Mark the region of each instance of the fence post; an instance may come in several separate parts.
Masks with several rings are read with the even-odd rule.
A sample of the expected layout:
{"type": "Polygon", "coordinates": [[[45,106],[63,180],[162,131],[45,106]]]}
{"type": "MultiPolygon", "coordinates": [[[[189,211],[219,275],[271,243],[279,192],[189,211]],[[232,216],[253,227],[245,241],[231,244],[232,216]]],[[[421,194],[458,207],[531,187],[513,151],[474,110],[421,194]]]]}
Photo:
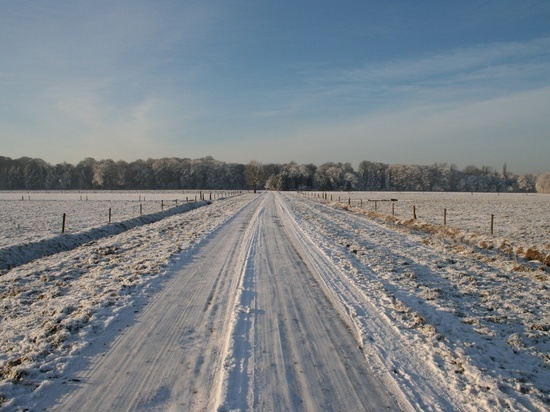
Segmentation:
{"type": "Polygon", "coordinates": [[[164,208],[164,204],[162,199],[161,202],[161,212],[164,208]]]}
{"type": "Polygon", "coordinates": [[[491,235],[495,234],[494,233],[494,214],[491,214],[490,232],[491,235]]]}
{"type": "Polygon", "coordinates": [[[416,208],[414,204],[413,207],[413,220],[416,220],[417,219],[416,212],[416,208]]]}
{"type": "Polygon", "coordinates": [[[444,216],[443,223],[445,227],[447,223],[447,210],[448,209],[444,208],[444,216]]]}
{"type": "Polygon", "coordinates": [[[109,223],[111,223],[112,214],[112,210],[110,207],[109,209],[109,223]]]}
{"type": "Polygon", "coordinates": [[[140,202],[140,217],[142,214],[142,205],[140,202]]]}
{"type": "Polygon", "coordinates": [[[61,233],[64,234],[65,230],[66,217],[66,213],[63,213],[62,220],[62,229],[61,233]]]}
{"type": "Polygon", "coordinates": [[[374,209],[376,213],[377,211],[377,200],[374,200],[374,209]]]}
{"type": "Polygon", "coordinates": [[[392,216],[395,216],[395,204],[396,203],[392,202],[392,216]]]}

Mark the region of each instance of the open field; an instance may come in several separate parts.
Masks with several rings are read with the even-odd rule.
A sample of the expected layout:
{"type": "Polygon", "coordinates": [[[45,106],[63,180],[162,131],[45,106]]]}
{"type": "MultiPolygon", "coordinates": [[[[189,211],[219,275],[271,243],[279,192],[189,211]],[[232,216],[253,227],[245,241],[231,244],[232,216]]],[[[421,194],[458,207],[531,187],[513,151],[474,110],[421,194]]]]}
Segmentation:
{"type": "Polygon", "coordinates": [[[26,192],[20,191],[0,192],[0,248],[23,243],[33,242],[59,235],[62,229],[62,215],[66,213],[66,233],[76,233],[109,223],[109,209],[111,209],[111,222],[118,222],[134,218],[139,216],[158,212],[185,202],[192,202],[200,199],[201,192],[206,199],[226,196],[231,192],[213,191],[183,191],[73,191],[49,191],[26,192]]]}
{"type": "Polygon", "coordinates": [[[325,193],[328,201],[339,202],[372,212],[376,211],[382,215],[394,215],[397,222],[403,222],[413,219],[413,205],[418,222],[434,225],[443,225],[445,208],[447,227],[463,231],[465,237],[473,238],[476,243],[488,242],[497,247],[504,242],[516,248],[521,247],[525,250],[531,248],[550,253],[550,194],[486,193],[405,192],[303,192],[304,196],[321,199],[325,193]],[[493,235],[490,234],[492,214],[494,216],[493,235]]]}

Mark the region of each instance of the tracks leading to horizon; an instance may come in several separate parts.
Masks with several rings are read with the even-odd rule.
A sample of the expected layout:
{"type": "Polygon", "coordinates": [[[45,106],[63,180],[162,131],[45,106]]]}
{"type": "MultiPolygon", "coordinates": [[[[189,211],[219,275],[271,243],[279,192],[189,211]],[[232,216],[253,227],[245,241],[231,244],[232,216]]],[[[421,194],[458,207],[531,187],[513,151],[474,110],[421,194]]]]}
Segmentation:
{"type": "Polygon", "coordinates": [[[54,410],[88,409],[101,410],[377,410],[402,408],[396,401],[399,395],[389,393],[366,360],[349,328],[326,295],[307,263],[307,250],[300,244],[283,211],[282,199],[278,194],[268,193],[256,198],[243,208],[208,240],[186,255],[165,287],[147,306],[134,324],[124,331],[107,352],[93,360],[89,369],[78,377],[79,384],[54,410]]]}

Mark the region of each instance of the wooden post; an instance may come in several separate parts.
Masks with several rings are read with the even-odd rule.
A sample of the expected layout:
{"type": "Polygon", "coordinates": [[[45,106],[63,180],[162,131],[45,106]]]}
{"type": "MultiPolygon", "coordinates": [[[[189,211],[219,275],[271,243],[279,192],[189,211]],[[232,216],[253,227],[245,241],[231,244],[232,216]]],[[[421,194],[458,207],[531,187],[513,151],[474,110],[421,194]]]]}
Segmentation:
{"type": "Polygon", "coordinates": [[[448,209],[444,208],[444,216],[443,223],[445,227],[447,223],[447,210],[448,209]]]}
{"type": "Polygon", "coordinates": [[[414,204],[413,207],[413,219],[415,220],[417,219],[416,212],[416,208],[414,204]]]}
{"type": "Polygon", "coordinates": [[[490,232],[491,235],[495,234],[494,233],[494,214],[491,214],[490,232]]]}
{"type": "Polygon", "coordinates": [[[140,217],[142,214],[142,203],[140,203],[140,217]]]}
{"type": "Polygon", "coordinates": [[[363,207],[363,203],[361,198],[360,200],[360,207],[362,210],[363,207]]]}
{"type": "Polygon", "coordinates": [[[112,214],[112,210],[110,207],[109,209],[109,223],[111,223],[112,214]]]}
{"type": "Polygon", "coordinates": [[[351,205],[351,198],[348,198],[348,205],[351,205]]]}
{"type": "Polygon", "coordinates": [[[179,200],[175,199],[175,206],[178,206],[178,201],[179,200]]]}
{"type": "Polygon", "coordinates": [[[164,208],[164,204],[162,199],[161,201],[161,210],[165,209],[164,208]]]}
{"type": "Polygon", "coordinates": [[[395,214],[395,204],[396,203],[392,202],[392,216],[396,215],[395,214]]]}
{"type": "Polygon", "coordinates": [[[65,231],[66,217],[66,213],[63,213],[62,220],[62,229],[61,233],[63,234],[65,231]]]}
{"type": "Polygon", "coordinates": [[[377,200],[374,200],[374,209],[376,213],[377,211],[377,200]]]}

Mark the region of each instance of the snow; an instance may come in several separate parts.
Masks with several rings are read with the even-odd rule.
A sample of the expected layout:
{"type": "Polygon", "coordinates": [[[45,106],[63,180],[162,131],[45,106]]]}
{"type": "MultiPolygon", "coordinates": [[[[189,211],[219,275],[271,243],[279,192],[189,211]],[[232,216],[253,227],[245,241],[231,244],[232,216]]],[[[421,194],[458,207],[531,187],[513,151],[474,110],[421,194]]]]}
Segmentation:
{"type": "MultiPolygon", "coordinates": [[[[494,251],[479,250],[454,238],[446,238],[437,233],[410,231],[381,219],[377,222],[362,217],[358,208],[354,214],[340,206],[322,204],[309,200],[289,199],[297,223],[341,270],[342,276],[363,293],[364,300],[383,314],[400,330],[399,340],[415,350],[417,357],[439,374],[438,381],[446,383],[450,392],[469,410],[510,408],[514,410],[544,410],[548,408],[550,389],[550,302],[547,297],[550,280],[547,268],[537,265],[518,265],[517,258],[494,251]]],[[[406,375],[398,384],[416,394],[420,410],[429,407],[422,403],[426,396],[425,390],[417,387],[419,380],[407,378],[412,375],[406,370],[395,376],[406,375]]],[[[397,371],[406,366],[398,351],[379,349],[378,354],[386,365],[395,365],[397,371]]],[[[382,348],[389,347],[398,340],[375,342],[382,348]]],[[[360,333],[365,340],[373,340],[367,327],[360,333]]],[[[337,299],[350,294],[339,293],[337,299]]]]}
{"type": "MultiPolygon", "coordinates": [[[[349,193],[332,193],[333,201],[340,199],[342,203],[348,203],[351,198],[352,207],[359,207],[362,203],[362,210],[375,212],[375,200],[383,200],[376,202],[377,213],[392,215],[392,202],[396,220],[400,222],[412,219],[414,205],[419,224],[424,223],[438,226],[443,225],[444,208],[447,214],[447,227],[460,232],[463,239],[472,241],[479,244],[484,241],[488,244],[497,247],[501,244],[510,244],[524,249],[533,248],[550,254],[550,194],[495,193],[405,192],[353,192],[349,193]],[[491,213],[494,217],[494,235],[490,236],[491,213]],[[398,201],[391,202],[391,198],[398,201]]],[[[316,192],[309,196],[322,195],[316,192]]]]}
{"type": "Polygon", "coordinates": [[[216,202],[212,205],[169,217],[155,223],[140,226],[116,235],[92,241],[69,251],[59,253],[16,267],[0,277],[0,317],[1,323],[0,346],[1,396],[8,408],[25,404],[40,396],[53,380],[63,379],[67,366],[77,362],[80,351],[99,339],[109,339],[101,333],[108,329],[110,334],[116,333],[109,325],[145,304],[148,297],[154,295],[172,257],[203,239],[251,199],[244,195],[216,202]]]}
{"type": "MultiPolygon", "coordinates": [[[[100,357],[120,334],[142,337],[144,332],[132,327],[138,316],[175,293],[176,272],[188,275],[195,259],[203,259],[201,246],[216,239],[220,262],[230,259],[234,262],[224,275],[213,273],[203,278],[211,282],[192,293],[182,286],[180,299],[192,301],[194,294],[210,297],[213,329],[199,323],[211,340],[208,347],[198,343],[198,326],[180,342],[207,366],[189,366],[190,371],[211,368],[217,378],[196,375],[196,388],[210,384],[211,393],[193,393],[194,386],[182,390],[197,398],[196,410],[212,407],[247,410],[260,401],[269,406],[269,397],[275,390],[262,376],[273,372],[285,385],[280,399],[296,409],[304,401],[313,405],[323,397],[309,381],[319,372],[314,368],[304,369],[306,378],[288,372],[297,366],[307,368],[309,354],[302,342],[325,336],[326,345],[315,344],[320,356],[330,347],[329,326],[310,326],[305,337],[293,325],[321,312],[320,323],[333,309],[351,330],[374,376],[388,388],[402,409],[431,410],[548,410],[550,403],[550,277],[546,267],[496,248],[479,248],[478,243],[507,241],[514,249],[531,245],[542,250],[548,245],[548,196],[461,195],[441,194],[442,201],[428,200],[428,194],[399,194],[397,220],[389,220],[380,214],[368,216],[358,208],[345,209],[344,205],[296,194],[248,194],[213,201],[211,205],[177,213],[150,224],[142,224],[12,268],[0,276],[0,404],[4,410],[40,410],[63,393],[63,387],[81,386],[81,374],[90,358],[100,357]],[[273,304],[284,306],[284,297],[303,292],[282,280],[274,290],[265,289],[266,273],[279,268],[303,265],[310,270],[331,304],[320,311],[312,302],[271,322],[265,315],[273,304]],[[433,215],[444,206],[477,209],[475,199],[488,199],[479,209],[483,215],[490,205],[501,222],[505,215],[509,224],[493,237],[472,225],[479,218],[461,221],[462,237],[409,222],[408,206],[416,203],[419,219],[427,220],[428,205],[433,205],[433,215]],[[261,331],[274,334],[286,317],[287,340],[281,351],[261,331]],[[284,261],[286,243],[293,245],[300,257],[284,261]],[[285,229],[288,239],[275,242],[279,225],[285,229]],[[262,398],[254,390],[259,384],[270,388],[262,398]],[[283,369],[266,369],[275,360],[285,365],[283,369]],[[261,351],[261,343],[273,345],[268,353],[261,351]],[[237,241],[243,245],[229,253],[231,243],[237,241]],[[518,210],[526,217],[523,221],[512,213],[518,210]],[[294,359],[283,357],[291,347],[294,359]],[[292,384],[303,389],[298,394],[292,391],[292,384]],[[237,222],[243,230],[232,230],[237,222]],[[234,398],[235,390],[245,396],[234,398]]],[[[12,232],[6,245],[55,241],[57,233],[30,238],[20,232],[19,239],[12,232]]],[[[150,409],[169,404],[172,394],[164,387],[155,392],[151,386],[150,409]]],[[[55,216],[71,202],[83,206],[92,201],[54,199],[67,194],[50,194],[55,216]]],[[[80,236],[107,225],[84,220],[76,235],[80,236]]],[[[336,386],[327,403],[342,396],[352,402],[354,397],[336,386]]],[[[43,200],[34,200],[3,200],[29,205],[43,200]]],[[[319,365],[335,366],[327,357],[319,365]]],[[[357,377],[348,384],[352,387],[361,380],[357,377]]],[[[390,203],[378,203],[378,212],[390,203]]],[[[293,300],[306,301],[303,294],[293,300]]],[[[362,194],[364,201],[374,194],[362,194]]]]}
{"type": "MultiPolygon", "coordinates": [[[[61,233],[62,225],[62,215],[66,213],[66,224],[65,233],[79,233],[92,228],[106,225],[109,221],[109,209],[111,209],[111,222],[116,223],[132,219],[140,216],[140,210],[143,215],[152,214],[185,203],[200,200],[200,191],[155,191],[151,192],[119,191],[86,191],[76,192],[72,191],[46,192],[42,191],[28,192],[20,191],[8,192],[0,192],[0,248],[25,243],[34,242],[57,236],[61,233]]],[[[214,198],[227,195],[222,192],[214,192],[214,198]]],[[[210,200],[211,192],[203,192],[205,199],[210,200]]]]}

